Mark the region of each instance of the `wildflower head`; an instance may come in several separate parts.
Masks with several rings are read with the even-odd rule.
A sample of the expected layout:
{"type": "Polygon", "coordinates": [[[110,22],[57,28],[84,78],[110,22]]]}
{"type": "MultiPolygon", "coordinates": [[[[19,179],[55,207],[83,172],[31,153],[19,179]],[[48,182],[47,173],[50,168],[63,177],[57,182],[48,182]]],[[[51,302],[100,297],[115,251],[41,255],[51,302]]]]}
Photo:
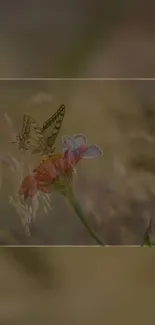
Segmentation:
{"type": "Polygon", "coordinates": [[[65,156],[61,155],[56,155],[42,162],[39,167],[34,170],[35,174],[35,178],[36,178],[39,184],[41,190],[46,188],[46,191],[51,191],[51,187],[56,190],[60,192],[61,192],[61,194],[65,195],[65,194],[71,186],[72,182],[72,176],[74,167],[76,163],[75,159],[71,160],[70,160],[67,154],[65,156]]]}

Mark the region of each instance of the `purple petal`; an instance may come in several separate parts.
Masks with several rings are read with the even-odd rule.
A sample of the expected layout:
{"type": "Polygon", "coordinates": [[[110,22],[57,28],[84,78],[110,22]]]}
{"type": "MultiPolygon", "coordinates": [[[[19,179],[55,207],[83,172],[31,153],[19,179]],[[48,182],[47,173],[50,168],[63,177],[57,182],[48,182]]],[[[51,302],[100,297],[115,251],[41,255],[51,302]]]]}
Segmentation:
{"type": "Polygon", "coordinates": [[[74,150],[83,145],[86,145],[87,141],[87,138],[82,134],[79,134],[75,135],[71,137],[67,136],[63,136],[62,139],[63,148],[70,148],[74,150]]]}
{"type": "Polygon", "coordinates": [[[74,143],[74,148],[77,148],[81,146],[86,145],[88,141],[85,135],[83,134],[76,134],[78,135],[74,135],[73,139],[74,143]]]}
{"type": "Polygon", "coordinates": [[[62,142],[63,148],[69,149],[68,148],[72,147],[72,138],[68,136],[63,136],[62,138],[62,142]]]}
{"type": "Polygon", "coordinates": [[[89,147],[88,145],[88,150],[81,155],[83,157],[81,158],[88,159],[98,157],[103,155],[103,152],[99,146],[95,145],[90,145],[89,147]]]}

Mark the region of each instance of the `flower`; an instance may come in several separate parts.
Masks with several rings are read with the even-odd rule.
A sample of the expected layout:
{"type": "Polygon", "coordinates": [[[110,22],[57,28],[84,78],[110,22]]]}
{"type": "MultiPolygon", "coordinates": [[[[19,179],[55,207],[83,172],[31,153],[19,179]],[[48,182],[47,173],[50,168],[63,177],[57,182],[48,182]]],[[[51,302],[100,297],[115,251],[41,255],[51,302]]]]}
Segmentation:
{"type": "Polygon", "coordinates": [[[19,192],[20,195],[24,195],[24,199],[27,199],[28,197],[33,198],[34,196],[37,192],[39,188],[39,185],[37,180],[33,175],[31,176],[26,176],[23,181],[22,184],[22,185],[19,192]]]}
{"type": "Polygon", "coordinates": [[[41,162],[39,166],[33,170],[33,175],[29,176],[26,176],[22,183],[19,193],[21,195],[23,195],[26,200],[28,197],[33,198],[38,191],[42,191],[46,193],[51,193],[51,186],[60,193],[67,198],[76,213],[80,219],[82,223],[92,237],[96,240],[98,244],[104,246],[104,242],[93,229],[89,223],[75,197],[72,187],[72,181],[74,169],[76,165],[81,159],[86,158],[93,158],[102,155],[102,150],[98,146],[94,145],[87,145],[87,140],[85,136],[81,134],[79,134],[72,137],[63,137],[62,139],[63,155],[56,155],[49,157],[41,162]]]}
{"type": "Polygon", "coordinates": [[[87,145],[87,140],[85,136],[81,134],[79,134],[72,137],[63,137],[62,139],[63,155],[56,155],[49,157],[45,160],[43,160],[39,166],[33,170],[33,176],[26,176],[22,183],[19,193],[21,195],[23,195],[26,200],[28,197],[33,198],[37,192],[40,190],[46,193],[51,193],[51,185],[53,185],[61,194],[66,195],[71,186],[73,175],[74,170],[76,165],[81,159],[86,158],[93,158],[102,155],[102,150],[98,146],[94,145],[87,145]]]}
{"type": "Polygon", "coordinates": [[[103,153],[103,152],[99,146],[95,145],[88,145],[88,141],[85,135],[81,134],[77,134],[72,137],[67,136],[63,136],[62,139],[63,153],[69,155],[70,159],[74,158],[73,157],[78,160],[82,159],[88,159],[98,157],[104,154],[103,153]]]}

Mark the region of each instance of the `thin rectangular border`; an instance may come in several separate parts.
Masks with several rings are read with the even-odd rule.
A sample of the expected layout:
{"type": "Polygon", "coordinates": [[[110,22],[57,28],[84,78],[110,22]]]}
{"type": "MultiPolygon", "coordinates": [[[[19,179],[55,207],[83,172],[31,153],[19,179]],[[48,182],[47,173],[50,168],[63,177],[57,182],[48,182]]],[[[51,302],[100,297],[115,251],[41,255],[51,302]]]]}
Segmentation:
{"type": "Polygon", "coordinates": [[[154,81],[155,79],[155,78],[51,78],[39,77],[35,77],[27,78],[29,77],[23,78],[25,77],[20,77],[12,78],[14,77],[6,78],[1,78],[0,76],[0,81],[154,81]]]}

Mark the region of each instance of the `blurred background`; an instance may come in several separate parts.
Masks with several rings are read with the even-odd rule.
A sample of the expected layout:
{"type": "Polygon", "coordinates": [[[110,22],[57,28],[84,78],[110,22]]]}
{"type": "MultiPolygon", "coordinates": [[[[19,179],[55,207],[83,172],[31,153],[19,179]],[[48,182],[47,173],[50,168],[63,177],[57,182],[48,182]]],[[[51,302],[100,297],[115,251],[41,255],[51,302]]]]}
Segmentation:
{"type": "Polygon", "coordinates": [[[140,324],[144,325],[148,322],[153,325],[155,321],[154,304],[154,292],[155,288],[154,283],[154,250],[145,248],[106,248],[62,248],[0,248],[1,255],[0,264],[1,269],[0,276],[0,283],[1,287],[0,298],[0,316],[1,324],[30,324],[30,325],[46,323],[47,325],[52,323],[57,324],[88,324],[92,325],[98,321],[100,325],[105,321],[107,325],[116,324],[140,324]],[[23,261],[25,257],[25,263],[21,264],[23,261]]]}
{"type": "MultiPolygon", "coordinates": [[[[30,114],[40,124],[55,112],[61,103],[66,103],[67,112],[60,135],[64,134],[85,133],[90,143],[99,144],[104,152],[103,158],[90,161],[82,161],[78,166],[75,187],[77,198],[91,223],[108,245],[141,245],[150,218],[154,219],[154,172],[155,94],[155,81],[61,81],[45,82],[41,81],[13,82],[0,81],[1,132],[0,143],[3,158],[10,152],[20,172],[19,152],[8,143],[10,128],[20,129],[24,112],[30,114]]],[[[155,40],[154,1],[143,2],[138,0],[128,2],[124,0],[112,1],[91,0],[86,2],[79,0],[58,1],[34,0],[24,2],[5,0],[0,5],[1,44],[0,49],[0,78],[19,77],[77,77],[150,78],[155,76],[155,40]]],[[[0,298],[0,321],[2,325],[11,324],[49,324],[92,324],[96,322],[110,324],[154,324],[154,251],[146,249],[112,248],[104,250],[99,248],[57,248],[1,247],[0,298]]],[[[52,194],[48,216],[43,206],[38,208],[32,236],[26,237],[17,201],[11,201],[10,196],[15,195],[18,188],[19,175],[8,172],[7,163],[1,167],[1,196],[0,239],[1,245],[25,244],[30,245],[92,245],[96,244],[83,227],[71,207],[56,193],[52,194]]],[[[56,144],[59,148],[60,136],[56,144]]]]}
{"type": "Polygon", "coordinates": [[[0,77],[7,77],[97,77],[154,77],[155,71],[155,46],[154,37],[155,29],[154,12],[155,6],[154,1],[150,0],[146,3],[139,0],[133,0],[129,1],[123,0],[111,0],[107,1],[95,0],[86,1],[80,0],[29,0],[24,3],[19,0],[6,0],[1,3],[0,8],[1,39],[0,52],[0,77]]]}

